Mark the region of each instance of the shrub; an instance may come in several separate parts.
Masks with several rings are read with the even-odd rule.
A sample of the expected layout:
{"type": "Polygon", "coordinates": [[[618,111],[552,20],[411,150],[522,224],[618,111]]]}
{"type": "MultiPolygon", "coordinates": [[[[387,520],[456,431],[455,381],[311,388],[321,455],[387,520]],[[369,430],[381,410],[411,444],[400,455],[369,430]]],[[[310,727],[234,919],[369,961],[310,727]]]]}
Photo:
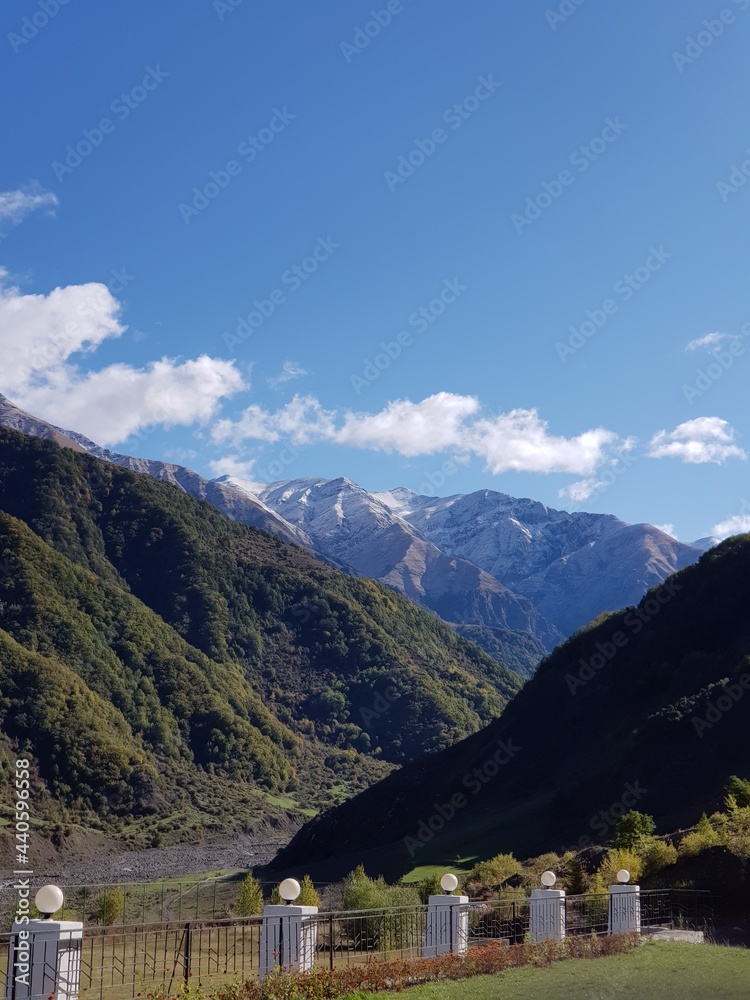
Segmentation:
{"type": "Polygon", "coordinates": [[[512,876],[521,873],[522,867],[519,861],[511,854],[499,854],[488,860],[480,862],[466,875],[466,885],[473,895],[483,894],[486,896],[498,888],[512,876]]]}
{"type": "Polygon", "coordinates": [[[733,774],[727,781],[725,788],[728,797],[733,798],[737,806],[744,807],[750,806],[750,780],[742,779],[733,774]]]}
{"type": "Polygon", "coordinates": [[[370,879],[361,865],[343,879],[343,908],[348,911],[361,910],[382,910],[382,913],[353,917],[347,921],[347,934],[358,949],[384,950],[407,945],[411,936],[421,931],[410,912],[392,912],[394,908],[419,906],[420,902],[419,890],[415,887],[402,885],[389,886],[382,877],[370,879]]]}
{"type": "Polygon", "coordinates": [[[258,881],[250,871],[242,881],[235,904],[235,908],[238,915],[243,916],[252,916],[260,914],[262,911],[264,903],[262,889],[258,881]]]}
{"type": "Polygon", "coordinates": [[[679,856],[684,857],[692,857],[718,844],[719,836],[712,826],[704,811],[695,830],[682,838],[679,847],[679,856]]]}
{"type": "Polygon", "coordinates": [[[320,907],[320,901],[319,896],[309,875],[304,875],[300,882],[301,892],[296,904],[303,906],[311,906],[320,907]]]}
{"type": "Polygon", "coordinates": [[[114,889],[102,891],[96,898],[94,909],[92,915],[93,919],[100,922],[105,926],[109,926],[113,924],[123,915],[124,907],[124,897],[122,889],[119,887],[112,888],[114,889]]]}
{"type": "MultiPolygon", "coordinates": [[[[430,959],[401,960],[388,962],[374,961],[365,965],[356,965],[335,969],[317,968],[308,973],[297,974],[280,971],[273,973],[260,982],[253,980],[246,983],[239,990],[240,1000],[342,1000],[358,990],[365,991],[365,995],[380,990],[399,992],[412,985],[445,980],[459,980],[482,974],[492,974],[530,964],[543,965],[570,958],[591,958],[631,952],[639,947],[639,937],[635,934],[596,937],[576,936],[559,943],[552,941],[536,944],[528,943],[506,946],[496,942],[472,949],[465,955],[446,954],[430,959]]],[[[217,990],[201,993],[205,1000],[216,1000],[217,990]]],[[[167,1000],[166,994],[153,1000],[167,1000]]]]}
{"type": "Polygon", "coordinates": [[[622,869],[629,871],[631,882],[636,883],[642,875],[643,865],[639,856],[631,850],[613,848],[608,850],[597,873],[596,872],[594,891],[602,891],[617,881],[616,876],[618,871],[622,869]]]}
{"type": "Polygon", "coordinates": [[[645,876],[651,875],[676,862],[678,857],[677,849],[671,842],[660,840],[654,837],[646,837],[642,842],[637,852],[641,860],[643,868],[642,873],[645,876]]]}
{"type": "Polygon", "coordinates": [[[590,887],[590,880],[587,872],[580,857],[577,855],[564,861],[561,870],[561,882],[562,886],[568,895],[579,895],[587,893],[590,887]]]}
{"type": "Polygon", "coordinates": [[[557,874],[560,866],[560,857],[555,853],[549,852],[527,860],[524,862],[521,874],[523,887],[530,890],[541,888],[540,877],[544,871],[551,870],[557,874]]]}

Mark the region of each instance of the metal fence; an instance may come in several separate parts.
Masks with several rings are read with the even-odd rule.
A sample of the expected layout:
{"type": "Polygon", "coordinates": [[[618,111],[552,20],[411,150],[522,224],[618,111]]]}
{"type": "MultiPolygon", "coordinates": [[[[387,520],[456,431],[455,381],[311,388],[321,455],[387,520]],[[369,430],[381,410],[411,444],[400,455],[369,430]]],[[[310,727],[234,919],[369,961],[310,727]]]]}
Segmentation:
{"type": "MultiPolygon", "coordinates": [[[[65,900],[59,919],[78,920],[91,925],[117,924],[124,927],[149,923],[165,923],[220,919],[233,916],[243,873],[226,876],[197,877],[147,882],[123,882],[76,884],[59,883],[65,900]]],[[[11,921],[16,902],[11,891],[0,895],[0,921],[7,926],[11,921]]]]}
{"type": "MultiPolygon", "coordinates": [[[[164,991],[172,994],[184,979],[215,986],[255,979],[260,965],[262,917],[147,923],[110,927],[84,926],[82,940],[75,944],[76,952],[80,948],[81,1000],[89,996],[110,1000],[127,1000],[137,995],[164,991]]],[[[409,959],[422,957],[427,925],[427,905],[375,910],[326,912],[315,915],[315,965],[334,968],[396,958],[409,959]]],[[[468,946],[474,947],[494,941],[509,945],[525,941],[529,931],[529,899],[474,901],[464,905],[468,915],[468,946]]],[[[686,890],[643,890],[640,895],[642,928],[655,926],[706,929],[712,918],[709,894],[686,890]]],[[[566,934],[607,933],[609,893],[565,897],[566,934]]],[[[0,934],[0,989],[4,992],[10,933],[0,934]]]]}

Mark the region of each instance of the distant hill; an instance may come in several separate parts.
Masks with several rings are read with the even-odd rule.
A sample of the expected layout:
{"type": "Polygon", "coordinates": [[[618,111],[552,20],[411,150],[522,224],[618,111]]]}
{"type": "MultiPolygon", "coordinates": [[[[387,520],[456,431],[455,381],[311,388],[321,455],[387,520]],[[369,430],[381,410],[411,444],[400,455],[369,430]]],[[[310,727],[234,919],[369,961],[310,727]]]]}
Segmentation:
{"type": "Polygon", "coordinates": [[[453,858],[512,851],[521,857],[581,844],[581,838],[612,835],[612,808],[625,804],[654,815],[662,833],[693,823],[702,810],[713,811],[722,804],[724,783],[731,774],[750,773],[750,534],[729,539],[652,591],[636,606],[605,616],[578,632],[548,658],[499,719],[479,733],[437,755],[425,757],[303,827],[277,862],[286,868],[328,860],[328,875],[347,867],[354,857],[367,862],[370,870],[397,874],[427,863],[450,864],[453,858]]]}
{"type": "MultiPolygon", "coordinates": [[[[38,816],[46,822],[82,822],[124,834],[186,836],[205,826],[225,830],[283,810],[318,809],[341,799],[424,752],[437,751],[491,721],[521,686],[520,678],[414,604],[375,582],[356,579],[321,563],[304,550],[257,529],[237,523],[171,485],[47,441],[0,428],[0,765],[6,770],[15,753],[33,758],[38,816]]],[[[10,784],[5,782],[0,802],[9,803],[10,784]]]]}

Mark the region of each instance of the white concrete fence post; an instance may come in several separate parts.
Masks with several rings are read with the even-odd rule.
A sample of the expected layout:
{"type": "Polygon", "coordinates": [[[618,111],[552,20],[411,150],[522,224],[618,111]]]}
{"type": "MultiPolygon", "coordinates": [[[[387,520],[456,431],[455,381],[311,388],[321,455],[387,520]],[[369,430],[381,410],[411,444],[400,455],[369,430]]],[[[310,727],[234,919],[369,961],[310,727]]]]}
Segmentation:
{"type": "Polygon", "coordinates": [[[640,886],[636,884],[628,884],[630,873],[623,869],[617,873],[618,884],[609,886],[609,903],[608,934],[640,932],[641,922],[640,886]]]}
{"type": "Polygon", "coordinates": [[[301,888],[297,879],[287,878],[279,885],[279,896],[286,901],[286,905],[267,905],[263,908],[261,932],[259,978],[263,978],[275,969],[281,967],[290,972],[306,972],[313,969],[317,939],[317,906],[299,906],[291,904],[300,896],[301,888]]]}
{"type": "Polygon", "coordinates": [[[469,927],[468,896],[447,894],[443,895],[430,895],[428,902],[425,943],[422,957],[427,958],[446,953],[464,955],[468,949],[468,931],[469,927]]]}
{"type": "Polygon", "coordinates": [[[538,942],[549,940],[563,941],[566,934],[566,918],[565,891],[553,889],[557,879],[552,871],[545,871],[541,876],[543,888],[532,890],[530,901],[530,937],[533,942],[538,942]]]}
{"type": "Polygon", "coordinates": [[[29,919],[28,890],[25,889],[24,906],[19,905],[19,917],[12,925],[9,942],[8,965],[4,1000],[77,1000],[80,987],[81,960],[83,924],[77,921],[51,920],[52,915],[64,905],[63,892],[56,885],[45,885],[36,893],[35,902],[38,909],[43,915],[43,919],[29,919]]]}

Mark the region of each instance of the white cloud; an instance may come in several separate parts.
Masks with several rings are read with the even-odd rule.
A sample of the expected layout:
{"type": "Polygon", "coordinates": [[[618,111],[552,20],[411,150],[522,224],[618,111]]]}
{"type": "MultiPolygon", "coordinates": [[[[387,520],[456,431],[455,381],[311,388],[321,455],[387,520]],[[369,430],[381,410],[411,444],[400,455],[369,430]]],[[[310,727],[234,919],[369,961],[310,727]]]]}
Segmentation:
{"type": "Polygon", "coordinates": [[[730,458],[746,459],[746,452],[734,443],[734,431],[728,422],[717,417],[699,417],[681,424],[671,431],[662,430],[656,433],[651,440],[648,455],[653,458],[676,457],[689,464],[715,463],[721,464],[730,458]]]}
{"type": "Polygon", "coordinates": [[[685,351],[693,351],[701,349],[705,349],[715,354],[720,351],[722,342],[729,340],[741,340],[742,338],[738,335],[716,332],[712,332],[691,341],[685,347],[685,351]]]}
{"type": "Polygon", "coordinates": [[[56,370],[74,353],[93,350],[107,339],[118,337],[127,329],[119,321],[120,305],[104,284],[91,283],[55,289],[47,295],[37,294],[23,295],[17,288],[6,285],[0,288],[0,346],[3,358],[2,389],[9,394],[22,395],[39,377],[56,370]]]}
{"type": "Polygon", "coordinates": [[[477,413],[481,404],[474,398],[441,392],[416,403],[404,400],[390,402],[380,413],[370,414],[347,412],[342,426],[335,436],[336,441],[341,444],[377,451],[394,452],[406,457],[426,455],[456,447],[466,448],[466,420],[477,413]]]}
{"type": "Polygon", "coordinates": [[[14,400],[25,409],[60,426],[77,430],[104,445],[119,443],[146,426],[190,425],[207,421],[215,416],[219,401],[245,388],[242,378],[231,361],[203,356],[197,359],[180,362],[174,359],[164,358],[139,369],[123,364],[113,364],[97,372],[81,373],[67,365],[51,373],[45,383],[29,390],[14,400]]]}
{"type": "Polygon", "coordinates": [[[590,475],[605,461],[608,447],[617,443],[617,435],[601,428],[590,430],[570,439],[549,434],[548,423],[540,418],[536,410],[517,409],[492,418],[479,420],[472,426],[468,446],[471,451],[484,458],[488,469],[496,474],[511,470],[542,473],[561,472],[590,475]]]}
{"type": "Polygon", "coordinates": [[[5,286],[0,291],[0,348],[4,362],[0,378],[0,390],[21,407],[56,424],[81,432],[104,445],[116,444],[144,427],[156,424],[192,424],[214,418],[220,400],[246,387],[233,362],[204,356],[186,361],[164,358],[139,369],[119,363],[94,371],[81,368],[82,360],[108,339],[120,337],[126,328],[120,321],[120,305],[104,285],[92,283],[55,289],[48,294],[22,295],[17,288],[5,286]]]}
{"type": "Polygon", "coordinates": [[[229,455],[216,460],[211,461],[209,465],[214,474],[217,478],[221,476],[230,476],[242,479],[252,480],[253,476],[253,470],[256,463],[256,459],[244,459],[236,455],[229,455]]]}
{"type": "Polygon", "coordinates": [[[578,504],[586,502],[594,494],[608,485],[606,482],[599,480],[595,477],[574,482],[562,488],[558,492],[558,496],[565,499],[569,499],[578,504]]]}
{"type": "Polygon", "coordinates": [[[41,208],[54,209],[59,203],[57,196],[52,192],[43,190],[40,185],[35,183],[24,188],[0,192],[0,224],[18,225],[27,214],[41,208]]]}
{"type": "Polygon", "coordinates": [[[709,534],[722,540],[733,535],[750,532],[750,515],[744,514],[740,514],[731,517],[715,525],[709,534]]]}
{"type": "Polygon", "coordinates": [[[268,378],[267,382],[270,387],[275,389],[287,382],[306,376],[308,373],[301,365],[296,362],[287,360],[283,364],[281,372],[276,376],[268,378]]]}
{"type": "Polygon", "coordinates": [[[675,530],[675,525],[668,523],[664,524],[654,525],[654,527],[676,539],[677,537],[675,530]]]}
{"type": "Polygon", "coordinates": [[[632,439],[621,440],[612,432],[598,428],[571,438],[552,435],[536,410],[517,410],[491,417],[480,417],[481,406],[477,398],[442,392],[418,402],[406,400],[391,401],[378,413],[326,411],[314,397],[295,397],[290,403],[273,413],[256,404],[246,409],[238,421],[222,420],[214,427],[212,435],[216,442],[232,442],[236,448],[245,440],[275,442],[284,437],[296,445],[323,441],[340,445],[413,457],[449,450],[460,455],[474,454],[482,457],[493,474],[511,470],[545,473],[570,472],[588,476],[610,459],[610,452],[632,448],[632,439]]]}
{"type": "Polygon", "coordinates": [[[334,425],[335,414],[324,410],[318,401],[313,397],[295,395],[289,403],[275,412],[270,412],[257,404],[253,404],[244,411],[239,420],[224,419],[217,422],[212,431],[212,438],[216,443],[230,442],[236,447],[248,440],[273,443],[284,437],[297,445],[308,444],[314,441],[329,440],[335,436],[334,425]]]}

